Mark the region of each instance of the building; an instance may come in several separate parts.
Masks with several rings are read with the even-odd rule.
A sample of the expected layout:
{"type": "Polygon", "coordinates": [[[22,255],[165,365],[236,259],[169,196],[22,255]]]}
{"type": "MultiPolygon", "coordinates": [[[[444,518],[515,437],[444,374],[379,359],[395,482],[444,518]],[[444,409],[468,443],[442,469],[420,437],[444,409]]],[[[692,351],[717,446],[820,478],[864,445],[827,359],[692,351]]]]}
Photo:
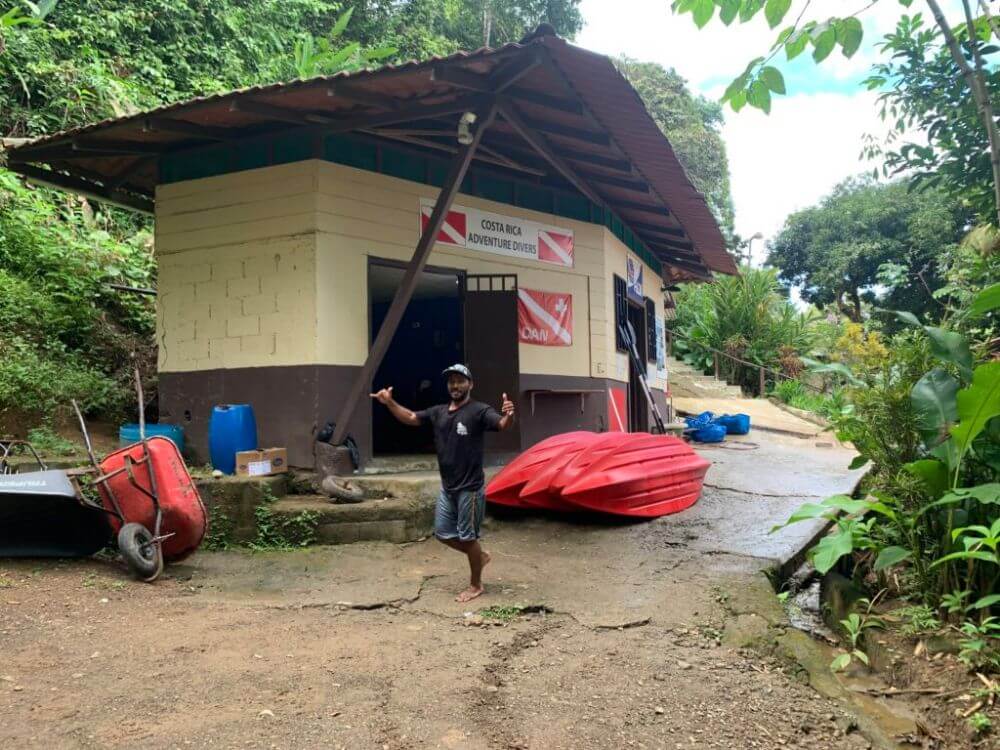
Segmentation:
{"type": "Polygon", "coordinates": [[[185,427],[190,445],[200,458],[206,454],[208,418],[213,404],[249,402],[255,407],[262,445],[287,445],[291,464],[311,465],[314,434],[328,421],[338,422],[337,440],[352,434],[365,456],[430,449],[428,434],[401,428],[367,398],[371,388],[393,385],[398,401],[415,409],[444,399],[440,370],[458,360],[470,364],[479,398],[497,404],[504,391],[519,403],[518,429],[496,436],[491,451],[518,450],[548,435],[568,430],[648,429],[650,414],[621,331],[630,322],[655,398],[664,402],[663,337],[665,282],[736,272],[715,220],[631,86],[607,59],[549,35],[544,27],[520,43],[375,70],[235,91],[39,138],[9,152],[10,167],[31,180],[154,214],[159,275],[157,301],[161,416],[185,427]]]}

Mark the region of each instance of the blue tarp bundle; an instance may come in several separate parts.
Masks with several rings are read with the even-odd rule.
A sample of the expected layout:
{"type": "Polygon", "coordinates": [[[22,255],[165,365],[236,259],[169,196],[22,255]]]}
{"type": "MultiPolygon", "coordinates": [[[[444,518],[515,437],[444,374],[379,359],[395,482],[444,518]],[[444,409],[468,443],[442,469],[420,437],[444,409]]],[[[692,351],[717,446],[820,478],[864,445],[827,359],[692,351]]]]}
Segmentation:
{"type": "Polygon", "coordinates": [[[716,417],[710,410],[693,417],[689,417],[685,419],[689,432],[695,441],[708,443],[721,442],[727,434],[734,435],[744,435],[748,433],[750,428],[750,418],[748,414],[723,415],[716,417]]]}

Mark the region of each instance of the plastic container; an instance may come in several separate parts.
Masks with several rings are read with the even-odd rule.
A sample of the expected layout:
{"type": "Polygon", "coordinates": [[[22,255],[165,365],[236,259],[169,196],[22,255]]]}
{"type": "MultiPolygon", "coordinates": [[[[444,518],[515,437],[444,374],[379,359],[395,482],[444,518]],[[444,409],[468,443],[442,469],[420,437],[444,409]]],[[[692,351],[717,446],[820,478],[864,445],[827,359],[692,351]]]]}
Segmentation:
{"type": "Polygon", "coordinates": [[[727,431],[725,427],[719,424],[709,424],[694,431],[692,436],[695,441],[705,443],[718,443],[724,441],[727,431]]]}
{"type": "Polygon", "coordinates": [[[715,419],[715,422],[725,427],[728,435],[745,435],[749,433],[750,429],[750,416],[746,414],[740,413],[733,415],[723,415],[715,419]]]}
{"type": "Polygon", "coordinates": [[[256,422],[252,407],[248,404],[232,404],[214,407],[209,422],[209,451],[213,468],[227,474],[234,474],[236,465],[235,453],[242,451],[258,449],[256,422]]]}
{"type": "MultiPolygon", "coordinates": [[[[183,453],[185,445],[183,426],[178,425],[159,423],[145,425],[145,433],[147,438],[155,436],[169,438],[177,447],[179,452],[183,453]]],[[[139,424],[123,424],[119,430],[119,447],[124,447],[140,442],[140,431],[139,424]]]]}

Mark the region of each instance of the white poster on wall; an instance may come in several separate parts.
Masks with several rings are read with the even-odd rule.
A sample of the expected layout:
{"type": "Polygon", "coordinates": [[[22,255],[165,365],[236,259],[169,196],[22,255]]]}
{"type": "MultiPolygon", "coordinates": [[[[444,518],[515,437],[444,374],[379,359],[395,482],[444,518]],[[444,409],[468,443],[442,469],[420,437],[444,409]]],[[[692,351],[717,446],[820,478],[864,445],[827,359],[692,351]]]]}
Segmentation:
{"type": "MultiPolygon", "coordinates": [[[[502,255],[547,263],[564,267],[574,267],[574,234],[572,230],[542,224],[524,219],[453,205],[439,231],[435,242],[502,255]]],[[[420,231],[424,232],[433,211],[434,200],[420,199],[420,231]]]]}
{"type": "Polygon", "coordinates": [[[666,354],[665,337],[665,319],[658,316],[655,320],[656,350],[656,356],[657,376],[662,380],[666,380],[667,374],[665,358],[666,354]]]}

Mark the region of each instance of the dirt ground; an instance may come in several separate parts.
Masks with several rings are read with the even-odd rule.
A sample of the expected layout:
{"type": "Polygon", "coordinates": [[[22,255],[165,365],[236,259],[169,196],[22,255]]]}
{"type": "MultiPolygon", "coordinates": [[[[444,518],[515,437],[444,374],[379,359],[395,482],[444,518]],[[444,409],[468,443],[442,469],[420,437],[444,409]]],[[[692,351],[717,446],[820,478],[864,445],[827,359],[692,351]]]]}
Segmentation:
{"type": "MultiPolygon", "coordinates": [[[[304,596],[299,586],[278,594],[268,580],[245,577],[258,596],[237,585],[221,593],[196,570],[184,569],[152,586],[131,583],[113,562],[3,564],[0,568],[0,716],[0,747],[89,748],[328,748],[832,748],[869,747],[841,712],[773,663],[721,644],[725,594],[692,569],[681,572],[670,585],[677,600],[650,622],[620,629],[581,622],[570,613],[527,612],[504,625],[480,624],[449,597],[463,581],[455,558],[454,572],[424,573],[418,595],[405,595],[394,603],[341,603],[304,596]]],[[[200,556],[208,565],[278,565],[284,575],[337,563],[326,554],[305,553],[253,556],[223,552],[200,556]]],[[[433,541],[413,549],[422,558],[423,547],[440,564],[433,541]]],[[[496,570],[500,572],[505,554],[498,548],[496,570]]],[[[488,597],[480,606],[497,605],[496,597],[488,597]]]]}
{"type": "Polygon", "coordinates": [[[915,725],[904,717],[884,731],[853,711],[828,675],[829,655],[816,655],[807,635],[787,629],[776,596],[761,571],[787,563],[816,531],[805,525],[767,535],[802,500],[850,490],[856,478],[844,471],[850,455],[827,443],[762,438],[712,453],[713,464],[701,502],[683,513],[643,523],[513,515],[490,519],[485,532],[493,560],[486,571],[487,593],[473,604],[460,605],[452,598],[468,581],[463,558],[432,540],[403,545],[370,543],[271,553],[200,552],[153,585],[133,583],[114,560],[0,562],[0,748],[464,748],[477,749],[720,748],[859,748],[895,746],[885,739],[915,725]]]}

